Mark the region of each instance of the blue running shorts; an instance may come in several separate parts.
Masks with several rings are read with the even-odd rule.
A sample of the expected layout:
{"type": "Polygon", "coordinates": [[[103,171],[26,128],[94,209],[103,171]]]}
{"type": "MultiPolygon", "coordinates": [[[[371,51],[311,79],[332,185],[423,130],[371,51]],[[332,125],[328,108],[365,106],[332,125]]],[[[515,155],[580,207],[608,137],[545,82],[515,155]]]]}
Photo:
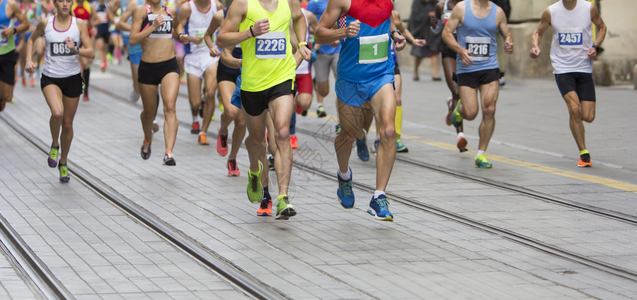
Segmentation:
{"type": "Polygon", "coordinates": [[[235,106],[241,109],[242,109],[241,98],[241,76],[238,76],[237,79],[236,83],[236,87],[235,91],[234,91],[231,99],[231,103],[235,106]]]}
{"type": "Polygon", "coordinates": [[[128,60],[134,64],[139,65],[141,60],[142,54],[144,53],[130,53],[128,57],[128,60]]]}
{"type": "Polygon", "coordinates": [[[335,88],[338,99],[343,103],[350,106],[361,107],[365,102],[370,100],[385,84],[394,83],[394,74],[384,74],[368,82],[360,83],[351,82],[340,79],[336,80],[335,88]]]}

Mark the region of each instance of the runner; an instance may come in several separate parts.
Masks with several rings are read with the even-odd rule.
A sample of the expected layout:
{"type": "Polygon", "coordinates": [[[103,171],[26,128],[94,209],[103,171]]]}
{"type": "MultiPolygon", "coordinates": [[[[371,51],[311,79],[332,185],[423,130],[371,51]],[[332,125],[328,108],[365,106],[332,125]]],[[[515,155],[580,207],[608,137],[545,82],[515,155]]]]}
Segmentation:
{"type": "Polygon", "coordinates": [[[114,16],[114,22],[110,26],[109,50],[108,59],[111,62],[117,65],[121,65],[121,53],[123,46],[123,40],[121,35],[121,31],[116,29],[116,25],[119,21],[124,10],[118,6],[114,6],[113,9],[117,8],[113,14],[114,16]],[[113,61],[113,54],[116,57],[113,61]]]}
{"type": "Polygon", "coordinates": [[[593,61],[597,58],[598,50],[605,38],[607,28],[596,6],[589,2],[582,0],[563,0],[550,6],[543,12],[540,23],[532,36],[532,48],[530,52],[531,58],[535,59],[541,55],[539,44],[544,33],[551,25],[553,36],[550,55],[558,88],[569,110],[569,121],[571,131],[580,152],[578,167],[592,167],[590,154],[585,145],[585,130],[582,120],[590,123],[595,119],[596,96],[592,74],[593,70],[593,61]],[[598,30],[596,39],[593,43],[591,23],[595,25],[598,30]]]}
{"type": "MultiPolygon", "coordinates": [[[[221,117],[216,147],[219,154],[222,156],[228,155],[228,128],[230,123],[234,121],[234,127],[232,137],[232,146],[227,162],[228,176],[240,176],[240,171],[236,161],[236,157],[245,136],[245,121],[241,109],[231,104],[233,93],[237,87],[236,83],[238,78],[241,73],[242,53],[241,48],[238,46],[223,49],[217,69],[217,74],[218,88],[221,95],[221,102],[224,108],[221,117]]],[[[227,14],[228,8],[224,8],[223,10],[216,13],[205,34],[204,39],[210,50],[212,56],[217,49],[214,43],[213,38],[215,32],[227,14]]]]}
{"type": "MultiPolygon", "coordinates": [[[[319,118],[326,117],[327,115],[323,106],[323,98],[329,94],[329,82],[330,68],[334,75],[336,75],[340,49],[341,47],[339,41],[335,41],[331,43],[319,45],[316,56],[316,60],[314,63],[315,71],[314,69],[317,94],[317,101],[318,105],[317,110],[317,115],[319,118]]],[[[309,0],[306,10],[314,14],[316,19],[320,19],[326,8],[329,0],[309,0]]]]}
{"type": "MultiPolygon", "coordinates": [[[[24,40],[25,44],[30,37],[38,23],[39,16],[36,15],[37,4],[34,3],[30,0],[22,0],[19,4],[21,10],[26,17],[29,24],[29,28],[27,30],[24,34],[24,40]]],[[[23,45],[20,49],[19,53],[20,69],[20,74],[22,78],[21,83],[23,87],[27,87],[27,74],[25,73],[26,57],[26,45],[23,45]]],[[[28,84],[32,87],[36,86],[35,85],[35,81],[32,74],[28,84]]]]}
{"type": "MultiPolygon", "coordinates": [[[[231,5],[218,36],[218,45],[223,48],[230,47],[240,43],[243,53],[241,98],[247,129],[250,134],[245,142],[250,159],[250,165],[248,187],[248,198],[253,202],[261,202],[263,194],[262,184],[259,179],[263,166],[259,159],[265,152],[265,128],[268,108],[274,121],[277,150],[275,157],[276,169],[279,191],[276,219],[285,220],[297,214],[287,195],[292,168],[292,150],[290,145],[289,124],[291,116],[294,111],[294,103],[292,95],[296,65],[292,53],[291,34],[295,33],[298,41],[305,41],[306,27],[298,0],[236,0],[231,5]],[[290,20],[294,23],[293,32],[290,32],[290,20]]],[[[311,54],[306,42],[298,43],[298,49],[306,60],[310,60],[311,54]]]]}
{"type": "Polygon", "coordinates": [[[315,37],[316,43],[327,44],[343,38],[337,70],[336,91],[338,101],[338,114],[341,121],[341,132],[334,141],[339,167],[338,174],[339,186],[337,194],[343,208],[353,208],[355,200],[352,185],[352,171],[348,164],[355,137],[361,128],[362,105],[366,102],[370,102],[380,129],[381,140],[377,155],[376,190],[370,202],[369,213],[384,221],[393,221],[393,215],[389,210],[385,190],[390,177],[396,155],[395,130],[394,126],[396,110],[396,103],[394,89],[394,61],[389,57],[392,43],[397,51],[401,51],[406,45],[405,39],[395,27],[391,19],[393,4],[391,0],[368,1],[362,0],[332,0],[320,20],[315,37]],[[338,29],[331,29],[338,19],[338,29]]]}
{"type": "MultiPolygon", "coordinates": [[[[446,82],[451,93],[452,97],[446,101],[447,111],[445,119],[448,126],[452,125],[451,121],[449,117],[453,110],[457,105],[459,99],[459,90],[458,85],[454,77],[456,73],[456,59],[457,53],[452,50],[449,46],[443,42],[441,46],[442,62],[446,82]]],[[[465,0],[447,0],[443,3],[439,3],[436,8],[435,17],[431,19],[431,27],[433,32],[437,33],[441,32],[451,15],[453,8],[460,2],[465,0]]],[[[466,152],[467,141],[463,132],[463,125],[456,127],[457,137],[457,147],[460,152],[466,152]]],[[[452,33],[457,41],[457,32],[452,33]]]]}
{"type": "Polygon", "coordinates": [[[510,33],[503,10],[496,5],[487,0],[467,0],[456,5],[443,31],[443,40],[454,52],[458,53],[457,59],[459,94],[461,99],[450,115],[451,122],[456,128],[461,126],[463,119],[471,120],[475,119],[479,112],[478,89],[480,90],[482,113],[482,121],[479,128],[479,145],[475,160],[475,166],[479,168],[491,168],[492,164],[487,161],[485,153],[495,127],[495,107],[498,99],[500,71],[496,57],[497,47],[496,34],[500,31],[505,40],[504,51],[508,54],[513,53],[513,39],[510,33]],[[457,42],[452,33],[457,29],[457,42]]]}
{"type": "MultiPolygon", "coordinates": [[[[191,133],[198,134],[198,145],[209,145],[206,135],[214,110],[215,91],[217,86],[217,68],[220,52],[214,44],[209,49],[202,38],[213,20],[213,16],[222,5],[220,2],[208,0],[193,0],[182,4],[179,11],[179,24],[176,30],[180,40],[185,46],[185,53],[183,64],[184,70],[187,74],[187,84],[192,117],[193,119],[191,133]],[[204,96],[206,101],[209,105],[204,106],[202,126],[201,127],[198,118],[199,109],[202,103],[202,79],[205,87],[204,96]]],[[[223,18],[219,14],[216,24],[219,25],[223,18]]]]}
{"type": "Polygon", "coordinates": [[[114,23],[114,19],[113,14],[109,5],[105,0],[98,0],[98,1],[95,7],[98,24],[96,27],[97,31],[95,38],[95,47],[98,51],[101,62],[100,69],[104,73],[108,65],[107,59],[108,47],[110,39],[110,24],[114,23]]]}
{"type": "MultiPolygon", "coordinates": [[[[95,10],[95,6],[90,4],[87,0],[76,0],[75,1],[72,7],[73,15],[79,19],[83,20],[87,26],[88,31],[90,36],[92,37],[96,35],[95,25],[99,23],[99,21],[96,16],[95,10]]],[[[82,100],[85,101],[89,101],[89,96],[90,70],[94,57],[89,58],[87,57],[80,57],[80,62],[82,69],[82,75],[84,82],[84,88],[82,100]]]]}
{"type": "Polygon", "coordinates": [[[15,67],[18,59],[18,55],[15,50],[14,35],[23,33],[30,27],[26,17],[22,12],[18,4],[15,0],[0,0],[0,25],[1,29],[0,40],[0,111],[4,110],[6,102],[12,102],[13,91],[15,83],[15,67]],[[12,19],[15,19],[21,24],[16,27],[12,27],[12,19]]]}
{"type": "Polygon", "coordinates": [[[140,43],[143,51],[139,67],[138,81],[144,109],[141,114],[142,125],[144,133],[144,141],[141,148],[141,155],[143,159],[148,159],[151,154],[151,145],[153,136],[152,125],[157,106],[157,96],[159,85],[161,83],[161,91],[164,107],[164,134],[166,151],[163,160],[163,164],[169,166],[175,166],[176,164],[173,153],[178,127],[175,105],[179,88],[179,68],[176,61],[173,40],[173,13],[166,7],[161,5],[159,0],[148,0],[145,5],[137,7],[133,14],[133,23],[131,27],[130,42],[132,46],[140,43]]]}
{"type": "Polygon", "coordinates": [[[95,55],[86,24],[71,15],[72,1],[63,0],[54,2],[57,12],[55,16],[41,19],[27,43],[26,71],[32,74],[35,70],[35,65],[33,61],[34,45],[35,40],[43,34],[46,42],[46,49],[44,67],[42,72],[41,85],[43,94],[51,110],[50,127],[52,139],[51,148],[48,159],[48,165],[52,168],[58,167],[60,174],[60,182],[68,182],[70,178],[68,172],[67,159],[73,137],[73,121],[79,102],[79,97],[82,92],[82,79],[80,72],[79,56],[91,58],[95,55]],[[60,127],[62,128],[60,137],[60,127]]]}

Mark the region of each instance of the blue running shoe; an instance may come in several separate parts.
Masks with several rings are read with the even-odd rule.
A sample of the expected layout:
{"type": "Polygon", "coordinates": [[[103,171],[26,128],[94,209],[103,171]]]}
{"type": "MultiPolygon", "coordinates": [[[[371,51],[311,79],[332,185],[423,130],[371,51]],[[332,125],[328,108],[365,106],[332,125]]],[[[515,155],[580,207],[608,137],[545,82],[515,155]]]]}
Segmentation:
{"type": "Polygon", "coordinates": [[[372,196],[372,200],[370,202],[370,206],[367,212],[372,215],[376,217],[377,220],[393,222],[393,215],[388,209],[389,204],[384,194],[379,196],[379,197],[375,199],[372,196]]]}
{"type": "Polygon", "coordinates": [[[354,193],[352,188],[352,184],[353,174],[350,167],[348,172],[352,173],[352,178],[347,181],[343,180],[337,172],[338,181],[339,183],[339,187],[337,190],[337,194],[342,206],[347,209],[353,208],[355,202],[355,198],[354,193]]]}
{"type": "Polygon", "coordinates": [[[363,161],[368,161],[369,159],[369,151],[366,142],[366,134],[365,137],[361,140],[360,140],[356,138],[356,148],[358,157],[363,161]]]}

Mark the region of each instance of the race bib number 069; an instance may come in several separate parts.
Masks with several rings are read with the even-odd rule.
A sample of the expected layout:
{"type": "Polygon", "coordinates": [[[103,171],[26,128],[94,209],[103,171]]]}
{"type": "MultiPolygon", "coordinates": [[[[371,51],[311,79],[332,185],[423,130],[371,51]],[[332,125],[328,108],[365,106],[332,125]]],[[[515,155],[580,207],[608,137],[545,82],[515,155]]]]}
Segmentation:
{"type": "Polygon", "coordinates": [[[484,61],[488,60],[490,56],[490,52],[491,38],[489,37],[472,37],[468,36],[466,39],[466,46],[467,50],[471,51],[470,57],[471,57],[473,61],[484,61]]]}
{"type": "Polygon", "coordinates": [[[286,57],[286,50],[287,44],[285,34],[285,32],[281,31],[275,31],[273,32],[269,32],[260,36],[256,37],[256,45],[255,54],[257,58],[262,59],[282,59],[286,57]]]}
{"type": "Polygon", "coordinates": [[[583,30],[580,28],[568,28],[566,29],[560,29],[558,35],[558,40],[560,47],[565,48],[581,48],[583,44],[583,39],[582,41],[583,34],[583,30]]]}

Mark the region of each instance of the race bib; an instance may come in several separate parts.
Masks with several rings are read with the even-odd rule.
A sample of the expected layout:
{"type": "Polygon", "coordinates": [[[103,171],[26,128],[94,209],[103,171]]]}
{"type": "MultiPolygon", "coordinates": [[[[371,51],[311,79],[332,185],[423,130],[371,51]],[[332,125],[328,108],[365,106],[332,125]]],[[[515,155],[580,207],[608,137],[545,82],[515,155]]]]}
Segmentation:
{"type": "Polygon", "coordinates": [[[382,35],[362,37],[359,38],[359,42],[360,46],[359,51],[359,64],[372,64],[387,61],[388,57],[389,47],[389,34],[382,34],[382,35]]]}
{"type": "MultiPolygon", "coordinates": [[[[71,49],[68,48],[66,42],[53,42],[51,43],[50,44],[50,50],[51,56],[68,56],[77,55],[77,53],[72,53],[71,49]]],[[[77,47],[77,42],[74,42],[74,47],[77,47]]]]}
{"type": "Polygon", "coordinates": [[[449,18],[450,18],[451,14],[449,11],[448,13],[444,13],[443,15],[444,25],[446,25],[449,18]]]}
{"type": "Polygon", "coordinates": [[[558,38],[559,46],[563,48],[581,48],[583,44],[582,37],[583,39],[583,30],[580,28],[565,28],[560,30],[558,34],[558,38]]]}
{"type": "MultiPolygon", "coordinates": [[[[173,21],[172,17],[171,17],[167,15],[161,15],[164,19],[164,24],[153,31],[154,32],[149,35],[150,38],[172,38],[172,27],[173,21]]],[[[155,19],[158,15],[156,14],[148,14],[148,16],[149,24],[152,25],[155,19]]]]}
{"type": "Polygon", "coordinates": [[[103,23],[107,23],[108,21],[108,17],[107,12],[103,11],[99,11],[98,13],[97,11],[97,16],[100,22],[103,23]]]}
{"type": "Polygon", "coordinates": [[[276,31],[274,32],[269,32],[260,36],[256,37],[256,45],[255,54],[257,58],[262,59],[282,59],[286,57],[286,50],[287,44],[284,31],[276,31]]]}
{"type": "Polygon", "coordinates": [[[4,46],[8,45],[8,41],[7,37],[4,37],[4,36],[0,34],[0,46],[4,46]]]}
{"type": "Polygon", "coordinates": [[[490,51],[491,37],[474,37],[466,36],[466,49],[473,53],[469,55],[473,61],[485,61],[489,59],[490,55],[490,51]]]}

